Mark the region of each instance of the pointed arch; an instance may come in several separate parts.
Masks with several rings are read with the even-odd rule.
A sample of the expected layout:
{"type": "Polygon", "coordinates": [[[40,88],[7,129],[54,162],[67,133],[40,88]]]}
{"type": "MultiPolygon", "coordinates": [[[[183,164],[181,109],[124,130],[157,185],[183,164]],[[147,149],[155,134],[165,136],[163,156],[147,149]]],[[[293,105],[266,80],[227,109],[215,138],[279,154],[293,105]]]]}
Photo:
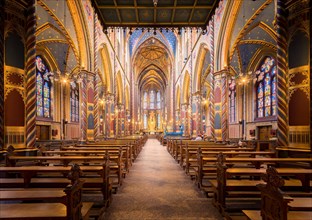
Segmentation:
{"type": "Polygon", "coordinates": [[[124,92],[123,94],[123,86],[122,79],[120,71],[119,70],[116,76],[116,80],[117,90],[116,92],[117,96],[117,104],[122,104],[123,102],[123,98],[124,100],[123,96],[124,92]]]}
{"type": "Polygon", "coordinates": [[[128,85],[126,85],[125,90],[125,110],[129,110],[130,108],[130,90],[128,85]]]}
{"type": "Polygon", "coordinates": [[[108,93],[112,93],[113,89],[112,85],[111,81],[112,82],[111,76],[113,75],[112,73],[112,69],[110,57],[108,51],[107,45],[105,44],[103,44],[100,50],[100,55],[102,63],[103,70],[103,74],[101,77],[103,81],[103,83],[106,88],[106,92],[108,93]]]}
{"type": "Polygon", "coordinates": [[[181,98],[180,85],[178,85],[176,91],[176,110],[180,110],[181,98]]]}
{"type": "Polygon", "coordinates": [[[189,103],[190,93],[190,75],[187,70],[184,75],[183,86],[183,91],[182,104],[187,104],[189,103]]]}
{"type": "Polygon", "coordinates": [[[197,92],[201,90],[201,83],[202,77],[208,67],[208,66],[211,62],[210,50],[209,52],[208,47],[205,43],[202,43],[200,46],[196,62],[195,72],[193,80],[193,90],[195,91],[191,91],[194,93],[197,92]]]}

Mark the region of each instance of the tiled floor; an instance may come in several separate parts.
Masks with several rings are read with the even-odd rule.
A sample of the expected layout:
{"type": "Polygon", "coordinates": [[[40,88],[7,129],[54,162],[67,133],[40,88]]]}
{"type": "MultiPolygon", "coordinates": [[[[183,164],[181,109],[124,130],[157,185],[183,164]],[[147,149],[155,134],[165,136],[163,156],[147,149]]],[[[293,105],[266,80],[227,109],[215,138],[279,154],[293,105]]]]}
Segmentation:
{"type": "Polygon", "coordinates": [[[146,219],[152,220],[159,219],[189,220],[202,219],[217,220],[222,218],[218,211],[211,205],[211,199],[205,197],[203,193],[199,191],[183,170],[168,153],[165,147],[160,145],[156,139],[149,139],[145,145],[142,151],[131,168],[130,172],[124,180],[123,185],[117,193],[113,195],[113,201],[111,205],[100,219],[105,219],[116,220],[127,219],[131,220],[146,219]]]}

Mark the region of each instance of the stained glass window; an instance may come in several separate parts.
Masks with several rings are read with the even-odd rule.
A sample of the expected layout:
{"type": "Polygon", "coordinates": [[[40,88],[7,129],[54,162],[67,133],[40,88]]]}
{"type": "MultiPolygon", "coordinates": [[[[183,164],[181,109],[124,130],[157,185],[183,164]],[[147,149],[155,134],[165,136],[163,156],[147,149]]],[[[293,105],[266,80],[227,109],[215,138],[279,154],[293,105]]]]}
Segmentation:
{"type": "Polygon", "coordinates": [[[258,118],[271,116],[275,116],[276,114],[276,67],[275,60],[271,57],[266,57],[260,66],[259,70],[256,71],[256,96],[257,116],[258,118]]]}
{"type": "Polygon", "coordinates": [[[147,92],[144,92],[143,101],[143,108],[146,109],[147,107],[147,92]]]}
{"type": "Polygon", "coordinates": [[[52,84],[50,78],[51,74],[52,75],[49,71],[49,69],[46,65],[44,60],[39,56],[37,56],[36,59],[36,81],[37,101],[37,116],[47,118],[51,118],[51,90],[52,84]]]}
{"type": "Polygon", "coordinates": [[[157,109],[160,109],[161,107],[161,96],[159,90],[157,93],[157,109]]]}
{"type": "Polygon", "coordinates": [[[234,123],[236,120],[236,88],[235,79],[233,78],[232,77],[229,81],[229,121],[230,123],[234,123]]]}
{"type": "Polygon", "coordinates": [[[161,125],[161,120],[159,112],[157,115],[157,129],[160,129],[161,125]]]}
{"type": "Polygon", "coordinates": [[[71,112],[71,121],[74,122],[79,122],[79,87],[77,83],[75,82],[71,82],[70,100],[71,112]]]}
{"type": "Polygon", "coordinates": [[[155,94],[153,90],[151,90],[150,93],[150,109],[154,109],[155,107],[155,94]]]}
{"type": "Polygon", "coordinates": [[[147,129],[147,115],[145,112],[143,120],[144,128],[145,129],[147,129]]]}

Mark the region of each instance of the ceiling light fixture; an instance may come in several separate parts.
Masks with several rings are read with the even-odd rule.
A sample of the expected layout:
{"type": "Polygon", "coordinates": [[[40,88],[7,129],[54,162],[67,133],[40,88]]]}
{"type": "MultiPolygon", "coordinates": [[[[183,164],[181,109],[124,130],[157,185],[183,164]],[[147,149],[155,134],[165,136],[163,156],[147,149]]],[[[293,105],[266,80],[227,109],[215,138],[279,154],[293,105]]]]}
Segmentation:
{"type": "Polygon", "coordinates": [[[154,7],[157,7],[158,1],[159,0],[153,0],[154,7]]]}

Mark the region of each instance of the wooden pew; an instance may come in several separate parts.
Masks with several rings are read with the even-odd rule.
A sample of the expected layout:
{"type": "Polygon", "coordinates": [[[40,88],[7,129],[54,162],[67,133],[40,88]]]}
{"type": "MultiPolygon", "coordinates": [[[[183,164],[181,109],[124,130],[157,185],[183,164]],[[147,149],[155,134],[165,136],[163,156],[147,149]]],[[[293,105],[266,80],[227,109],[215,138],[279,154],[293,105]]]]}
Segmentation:
{"type": "MultiPolygon", "coordinates": [[[[80,169],[78,165],[73,165],[68,177],[71,182],[68,186],[64,189],[65,197],[61,197],[61,201],[57,203],[20,203],[0,204],[0,219],[61,219],[72,220],[89,219],[89,213],[93,203],[83,203],[81,198],[82,192],[81,194],[83,184],[84,182],[79,179],[80,169]]],[[[37,196],[40,194],[38,192],[37,196]]]]}
{"type": "MultiPolygon", "coordinates": [[[[190,168],[191,167],[197,167],[199,162],[198,161],[198,152],[205,152],[206,157],[211,156],[209,157],[214,156],[220,152],[229,152],[225,154],[227,154],[231,157],[236,154],[240,154],[242,152],[254,152],[253,149],[249,148],[237,148],[239,147],[233,148],[226,148],[214,147],[208,146],[210,147],[204,146],[203,147],[197,146],[196,147],[192,146],[193,147],[186,146],[185,153],[180,155],[182,155],[182,157],[180,160],[180,165],[184,168],[186,173],[189,174],[190,168]]],[[[271,153],[263,153],[266,154],[273,154],[271,153]]],[[[252,154],[253,153],[249,154],[252,155],[252,154]]]]}
{"type": "MultiPolygon", "coordinates": [[[[232,173],[228,173],[227,170],[231,170],[225,164],[226,159],[223,154],[219,154],[217,164],[217,180],[210,180],[211,183],[214,189],[214,203],[221,213],[226,216],[228,211],[233,209],[235,206],[235,204],[227,205],[227,201],[231,198],[236,198],[239,202],[240,208],[247,204],[243,204],[243,200],[254,197],[254,199],[248,200],[249,206],[254,203],[256,209],[259,204],[258,202],[260,198],[260,193],[257,188],[257,184],[265,183],[261,180],[256,180],[250,179],[249,176],[255,176],[263,174],[262,170],[258,169],[258,172],[253,172],[244,168],[242,170],[236,169],[232,169],[232,173]],[[241,174],[246,175],[247,173],[248,178],[244,179],[236,179],[230,178],[234,176],[236,177],[241,174]],[[238,200],[241,198],[242,201],[238,200]]],[[[277,168],[283,176],[305,175],[308,180],[310,175],[311,175],[312,171],[308,169],[294,168],[277,168]]],[[[294,179],[288,179],[284,181],[283,190],[302,190],[307,188],[302,186],[306,181],[301,182],[300,180],[294,179]]]]}
{"type": "MultiPolygon", "coordinates": [[[[190,155],[191,159],[189,159],[187,156],[186,161],[187,165],[186,166],[186,172],[187,170],[188,169],[193,168],[193,172],[189,172],[190,174],[195,176],[195,180],[198,187],[204,189],[206,187],[203,183],[203,179],[208,178],[215,177],[216,172],[216,168],[214,164],[215,163],[210,164],[204,163],[203,158],[206,157],[216,156],[221,152],[204,149],[199,148],[196,155],[196,159],[190,155]],[[191,160],[191,163],[188,161],[191,160]]],[[[227,157],[231,158],[234,157],[241,156],[249,158],[254,158],[257,156],[264,156],[275,157],[275,152],[265,151],[223,151],[222,154],[227,157]]]]}
{"type": "Polygon", "coordinates": [[[112,161],[115,161],[115,165],[111,163],[111,171],[115,170],[114,169],[118,170],[115,172],[120,172],[124,178],[129,171],[132,164],[130,155],[129,154],[129,148],[127,147],[93,147],[87,148],[89,147],[67,147],[62,150],[48,151],[43,150],[39,152],[40,155],[47,156],[55,155],[68,156],[86,156],[87,159],[90,156],[98,156],[103,155],[107,153],[110,155],[112,161]],[[116,167],[115,169],[114,166],[116,167]]]}
{"type": "MultiPolygon", "coordinates": [[[[8,178],[0,178],[0,188],[12,188],[17,187],[21,188],[42,187],[48,188],[61,187],[68,185],[68,180],[65,178],[56,176],[50,177],[49,173],[50,174],[56,173],[62,176],[66,176],[70,170],[69,166],[65,167],[53,166],[25,166],[21,167],[0,167],[0,173],[8,178]],[[23,178],[10,177],[11,173],[17,173],[23,178]],[[45,174],[40,176],[39,174],[45,174]]],[[[80,174],[80,179],[84,181],[84,188],[92,189],[99,189],[103,196],[103,201],[105,206],[107,206],[111,203],[112,197],[112,181],[110,181],[110,166],[109,155],[105,155],[103,159],[104,162],[102,166],[81,166],[80,169],[82,171],[80,174]]],[[[117,189],[115,187],[115,192],[117,189]]]]}
{"type": "Polygon", "coordinates": [[[306,211],[289,211],[289,204],[293,199],[283,193],[280,189],[286,182],[280,177],[278,173],[274,167],[269,167],[266,172],[266,175],[263,176],[263,180],[267,183],[265,184],[261,184],[257,185],[261,192],[261,211],[249,210],[243,210],[243,212],[247,218],[247,219],[252,220],[268,219],[285,220],[293,220],[312,219],[312,212],[306,211]]]}

